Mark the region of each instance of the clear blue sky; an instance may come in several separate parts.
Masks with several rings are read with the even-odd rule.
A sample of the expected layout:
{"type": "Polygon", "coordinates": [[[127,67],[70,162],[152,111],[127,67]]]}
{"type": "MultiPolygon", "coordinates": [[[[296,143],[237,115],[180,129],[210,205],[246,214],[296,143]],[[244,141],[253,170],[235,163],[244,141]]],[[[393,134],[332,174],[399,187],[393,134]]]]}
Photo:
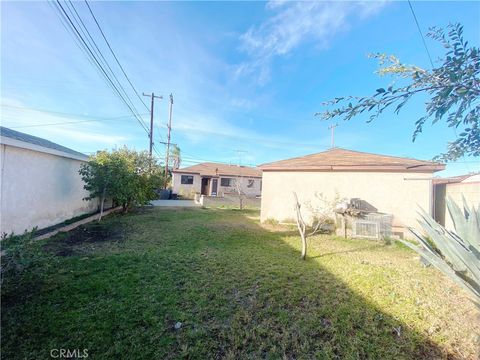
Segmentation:
{"type": "MultiPolygon", "coordinates": [[[[328,2],[90,2],[92,9],[125,70],[139,92],[154,92],[166,98],[156,102],[155,121],[155,140],[165,141],[168,112],[167,94],[174,93],[172,141],[181,147],[187,165],[203,159],[237,163],[241,154],[243,164],[256,164],[325,150],[330,144],[329,124],[313,114],[323,110],[322,102],[341,95],[368,95],[375,89],[389,84],[391,80],[374,75],[377,64],[366,56],[372,52],[393,53],[406,63],[429,67],[429,62],[407,2],[328,2]]],[[[145,132],[132,116],[112,120],[59,125],[32,126],[84,120],[112,118],[130,115],[128,108],[115,96],[63,26],[53,6],[45,2],[2,2],[1,65],[2,125],[51,140],[79,151],[88,153],[125,144],[138,149],[146,149],[149,143],[145,132]]],[[[355,150],[428,159],[445,149],[446,142],[455,139],[455,131],[440,124],[428,125],[415,143],[410,140],[415,120],[423,114],[423,102],[418,99],[398,115],[388,112],[370,125],[362,118],[340,123],[336,131],[336,145],[355,150]]],[[[451,22],[462,22],[468,41],[478,47],[480,34],[480,6],[478,2],[412,2],[424,34],[432,26],[444,26],[451,22]]],[[[146,110],[128,86],[82,0],[73,4],[146,122],[150,120],[146,110]]],[[[480,170],[480,160],[464,157],[457,163],[449,165],[445,176],[480,170]]],[[[439,45],[427,39],[428,46],[435,59],[443,52],[439,45]]],[[[164,146],[157,143],[158,152],[165,154],[164,146]]]]}

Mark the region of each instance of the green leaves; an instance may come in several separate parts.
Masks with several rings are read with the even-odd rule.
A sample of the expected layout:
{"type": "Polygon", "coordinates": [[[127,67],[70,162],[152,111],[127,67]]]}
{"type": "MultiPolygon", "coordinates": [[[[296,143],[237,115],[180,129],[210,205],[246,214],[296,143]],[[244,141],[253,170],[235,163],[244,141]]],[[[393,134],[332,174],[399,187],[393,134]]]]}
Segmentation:
{"type": "Polygon", "coordinates": [[[79,172],[85,184],[84,187],[90,194],[86,199],[93,199],[102,196],[104,191],[107,198],[111,198],[118,204],[122,205],[125,210],[136,204],[144,204],[153,199],[155,196],[154,190],[163,184],[163,169],[158,165],[154,159],[151,159],[146,151],[138,152],[124,147],[110,152],[104,151],[100,151],[90,158],[89,162],[82,165],[79,172]]]}
{"type": "Polygon", "coordinates": [[[366,122],[371,122],[381,115],[385,110],[395,105],[393,112],[397,115],[412,96],[423,94],[429,97],[425,104],[425,113],[416,122],[412,138],[414,142],[422,131],[424,125],[428,119],[434,124],[443,120],[448,126],[458,128],[463,126],[469,129],[460,131],[457,139],[447,145],[447,152],[438,155],[435,159],[445,161],[453,161],[465,155],[480,156],[480,132],[478,124],[480,116],[480,53],[477,47],[468,47],[468,42],[463,40],[463,27],[459,24],[451,24],[447,26],[448,32],[440,28],[432,28],[428,34],[429,37],[441,43],[447,51],[440,65],[427,71],[414,65],[403,64],[397,57],[380,53],[368,55],[379,60],[380,69],[376,73],[382,76],[389,75],[400,78],[399,86],[389,85],[386,89],[382,87],[375,90],[374,95],[367,97],[338,97],[331,101],[323,103],[324,106],[339,106],[314,115],[319,115],[325,120],[341,117],[345,120],[349,120],[365,112],[374,112],[366,122]]]}
{"type": "Polygon", "coordinates": [[[447,198],[447,207],[450,215],[454,223],[455,232],[449,231],[436,222],[433,218],[422,210],[419,212],[420,218],[419,222],[424,230],[427,237],[420,234],[414,229],[409,229],[419,242],[419,246],[406,241],[400,241],[415,251],[459,285],[468,291],[472,296],[476,304],[480,307],[480,209],[468,205],[463,198],[463,207],[461,208],[449,198],[447,198]]]}

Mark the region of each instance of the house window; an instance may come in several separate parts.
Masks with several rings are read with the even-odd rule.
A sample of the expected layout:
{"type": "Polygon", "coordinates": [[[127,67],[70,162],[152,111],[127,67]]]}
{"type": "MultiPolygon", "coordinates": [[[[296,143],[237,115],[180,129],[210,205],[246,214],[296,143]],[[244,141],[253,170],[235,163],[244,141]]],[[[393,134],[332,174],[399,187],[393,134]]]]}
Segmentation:
{"type": "Polygon", "coordinates": [[[254,180],[253,179],[249,179],[247,185],[248,188],[253,188],[254,184],[254,180]]]}
{"type": "Polygon", "coordinates": [[[233,184],[233,179],[231,178],[221,178],[221,186],[226,187],[231,187],[233,184]]]}
{"type": "Polygon", "coordinates": [[[193,184],[193,176],[191,175],[181,175],[181,184],[186,184],[190,185],[193,184]]]}

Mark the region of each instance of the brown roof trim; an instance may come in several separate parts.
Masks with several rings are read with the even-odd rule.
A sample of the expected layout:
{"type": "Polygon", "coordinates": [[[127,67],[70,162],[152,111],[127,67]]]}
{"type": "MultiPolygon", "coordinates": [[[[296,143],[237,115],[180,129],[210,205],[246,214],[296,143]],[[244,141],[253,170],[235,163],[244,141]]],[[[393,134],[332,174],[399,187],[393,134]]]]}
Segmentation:
{"type": "Polygon", "coordinates": [[[184,171],[180,170],[173,170],[172,173],[183,174],[199,175],[203,177],[210,178],[218,178],[222,176],[225,177],[233,177],[233,178],[237,177],[248,178],[253,178],[260,179],[263,177],[259,176],[242,175],[234,174],[228,174],[208,175],[201,175],[201,173],[197,172],[184,171]]]}
{"type": "Polygon", "coordinates": [[[199,172],[184,171],[180,170],[176,169],[178,170],[172,170],[172,173],[187,174],[201,175],[200,174],[199,172]]]}
{"type": "Polygon", "coordinates": [[[423,173],[427,173],[439,171],[444,169],[444,167],[425,166],[412,168],[389,166],[373,166],[369,167],[365,166],[319,166],[315,167],[303,167],[295,168],[291,167],[287,168],[264,168],[262,172],[329,172],[333,171],[346,172],[400,172],[423,173]]]}
{"type": "MultiPolygon", "coordinates": [[[[234,174],[219,174],[218,177],[222,176],[225,177],[233,177],[233,178],[237,177],[248,178],[255,178],[260,179],[263,177],[259,176],[242,175],[234,174]]],[[[209,177],[207,174],[206,177],[209,177]]]]}

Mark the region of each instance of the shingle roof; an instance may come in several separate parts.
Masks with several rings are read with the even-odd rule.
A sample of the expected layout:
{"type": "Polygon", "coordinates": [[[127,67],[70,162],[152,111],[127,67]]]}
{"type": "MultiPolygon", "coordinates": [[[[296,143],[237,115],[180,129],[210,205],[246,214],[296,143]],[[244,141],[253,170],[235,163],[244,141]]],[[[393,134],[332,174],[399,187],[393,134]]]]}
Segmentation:
{"type": "Polygon", "coordinates": [[[458,183],[462,182],[467,179],[471,177],[480,174],[478,173],[471,173],[473,174],[468,174],[456,176],[441,178],[437,178],[433,179],[433,184],[438,185],[443,184],[454,183],[458,183]]]}
{"type": "Polygon", "coordinates": [[[173,170],[174,173],[184,173],[199,174],[202,176],[232,176],[255,177],[261,177],[262,173],[260,169],[251,167],[225,164],[217,163],[206,162],[184,168],[173,170]]]}
{"type": "Polygon", "coordinates": [[[310,170],[327,171],[394,171],[419,172],[433,172],[445,169],[445,164],[414,159],[374,154],[338,148],[335,148],[327,151],[295,158],[263,164],[259,166],[263,171],[273,171],[277,170],[286,171],[306,171],[310,170]]]}
{"type": "Polygon", "coordinates": [[[27,134],[4,127],[0,126],[0,136],[5,137],[12,139],[17,140],[39,146],[46,148],[55,150],[59,151],[79,157],[87,158],[87,155],[84,154],[63,146],[52,142],[45,139],[27,134]]]}

